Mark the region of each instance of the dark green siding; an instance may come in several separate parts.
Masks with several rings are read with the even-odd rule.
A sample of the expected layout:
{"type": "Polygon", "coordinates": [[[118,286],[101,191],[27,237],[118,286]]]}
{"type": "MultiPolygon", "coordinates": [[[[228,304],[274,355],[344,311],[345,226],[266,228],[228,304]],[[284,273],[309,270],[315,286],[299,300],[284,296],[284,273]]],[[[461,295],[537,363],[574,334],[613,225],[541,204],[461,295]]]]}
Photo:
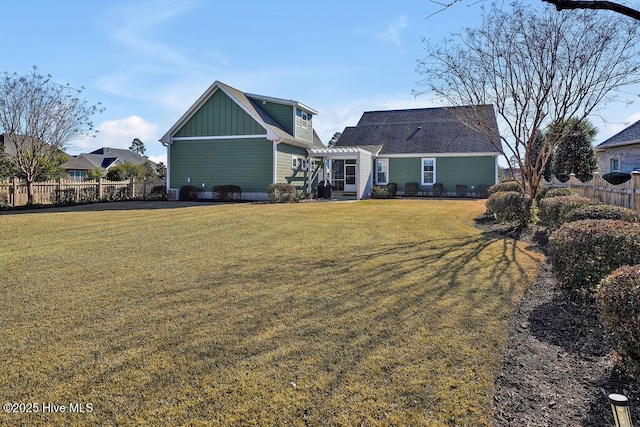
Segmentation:
{"type": "Polygon", "coordinates": [[[292,169],[292,157],[296,157],[300,158],[307,157],[307,151],[304,149],[282,143],[277,145],[277,182],[286,182],[291,184],[300,189],[306,188],[307,182],[307,172],[301,169],[295,170],[292,169]]]}
{"type": "MultiPolygon", "coordinates": [[[[495,158],[491,156],[480,156],[476,157],[436,157],[436,181],[443,184],[446,192],[455,192],[456,185],[461,184],[469,187],[484,184],[491,185],[495,184],[496,173],[495,168],[495,158]]],[[[399,191],[403,191],[406,182],[416,182],[421,185],[421,157],[414,158],[389,158],[389,182],[397,183],[399,191]]],[[[430,191],[431,186],[420,186],[422,190],[430,191]]]]}
{"type": "Polygon", "coordinates": [[[267,102],[263,104],[261,100],[253,101],[266,112],[280,124],[288,134],[293,135],[294,130],[293,127],[293,113],[294,115],[293,106],[279,104],[271,102],[267,102]]]}
{"type": "Polygon", "coordinates": [[[259,135],[266,134],[265,129],[261,126],[237,104],[232,100],[221,90],[217,90],[194,115],[178,131],[174,136],[179,137],[227,136],[230,135],[259,135]]]}
{"type": "Polygon", "coordinates": [[[170,146],[170,188],[177,188],[188,184],[187,178],[191,178],[191,184],[200,187],[203,182],[205,191],[211,191],[212,185],[224,185],[231,184],[240,186],[243,192],[265,192],[272,181],[273,153],[273,144],[269,140],[258,138],[246,139],[192,140],[175,141],[170,146]]]}

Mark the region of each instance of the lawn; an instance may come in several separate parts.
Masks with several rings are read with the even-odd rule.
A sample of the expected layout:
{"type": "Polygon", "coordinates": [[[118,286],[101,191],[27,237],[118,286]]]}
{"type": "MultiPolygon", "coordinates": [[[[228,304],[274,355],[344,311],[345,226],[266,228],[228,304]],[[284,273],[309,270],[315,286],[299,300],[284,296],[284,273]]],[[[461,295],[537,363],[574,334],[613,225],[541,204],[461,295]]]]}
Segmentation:
{"type": "Polygon", "coordinates": [[[490,424],[493,386],[508,331],[506,321],[539,268],[543,256],[512,240],[486,235],[474,227],[473,218],[484,211],[484,201],[426,200],[367,201],[353,203],[245,204],[81,212],[45,212],[1,215],[0,282],[0,396],[3,402],[25,403],[17,411],[38,406],[37,414],[1,413],[0,425],[50,425],[435,425],[481,426],[490,424]]]}

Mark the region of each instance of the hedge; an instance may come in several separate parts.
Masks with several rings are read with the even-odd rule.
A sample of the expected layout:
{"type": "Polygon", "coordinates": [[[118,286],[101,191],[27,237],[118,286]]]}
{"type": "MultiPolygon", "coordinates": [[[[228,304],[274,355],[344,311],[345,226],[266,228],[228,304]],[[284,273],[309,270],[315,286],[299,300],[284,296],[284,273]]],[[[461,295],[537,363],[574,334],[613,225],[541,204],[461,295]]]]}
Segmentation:
{"type": "Polygon", "coordinates": [[[179,192],[179,200],[186,200],[191,201],[200,199],[200,196],[203,191],[200,187],[197,187],[193,185],[185,185],[180,187],[179,192]]]}
{"type": "Polygon", "coordinates": [[[613,345],[619,353],[635,361],[640,363],[640,265],[624,266],[618,269],[604,279],[598,288],[595,296],[599,314],[613,345]]]}
{"type": "Polygon", "coordinates": [[[405,184],[404,195],[410,197],[414,197],[418,195],[419,189],[419,184],[416,182],[408,182],[406,183],[405,184]]]}
{"type": "Polygon", "coordinates": [[[619,185],[624,183],[628,181],[632,178],[631,174],[627,172],[611,172],[606,174],[602,175],[602,178],[609,183],[613,185],[619,185]]]}
{"type": "Polygon", "coordinates": [[[297,192],[296,188],[292,185],[288,183],[276,183],[268,186],[267,192],[268,194],[268,200],[272,203],[287,203],[294,202],[298,201],[297,192]]]}
{"type": "Polygon", "coordinates": [[[486,202],[487,212],[493,215],[498,221],[508,223],[516,222],[523,227],[531,220],[531,197],[516,191],[500,191],[490,195],[486,202]]]}
{"type": "Polygon", "coordinates": [[[572,211],[578,208],[592,203],[590,199],[573,195],[568,196],[545,197],[538,203],[538,217],[541,223],[550,228],[554,228],[559,227],[565,221],[568,214],[572,211]]]}
{"type": "Polygon", "coordinates": [[[214,200],[227,201],[240,200],[242,196],[242,192],[240,187],[236,185],[217,185],[212,187],[213,198],[214,200]]]}
{"type": "Polygon", "coordinates": [[[375,199],[390,199],[395,197],[394,186],[384,185],[382,186],[373,186],[371,192],[371,197],[375,199]]]}
{"type": "Polygon", "coordinates": [[[589,205],[578,208],[570,212],[566,217],[566,222],[570,222],[588,219],[602,219],[619,220],[629,222],[640,222],[640,214],[630,209],[618,206],[601,204],[599,205],[589,205]]]}
{"type": "Polygon", "coordinates": [[[569,290],[581,290],[594,291],[599,282],[615,269],[625,265],[631,265],[640,264],[640,225],[616,220],[582,220],[563,224],[559,229],[553,231],[549,239],[548,248],[549,258],[555,270],[560,276],[563,287],[569,290]]]}
{"type": "Polygon", "coordinates": [[[459,197],[467,197],[468,189],[467,185],[459,184],[457,185],[456,186],[456,196],[459,197]]]}
{"type": "Polygon", "coordinates": [[[509,191],[514,192],[518,192],[523,193],[522,189],[519,183],[515,181],[505,181],[494,185],[489,188],[488,191],[489,196],[495,193],[500,192],[507,192],[509,191]]]}
{"type": "Polygon", "coordinates": [[[440,183],[434,183],[433,186],[433,196],[436,197],[440,197],[444,195],[444,184],[440,183]]]}

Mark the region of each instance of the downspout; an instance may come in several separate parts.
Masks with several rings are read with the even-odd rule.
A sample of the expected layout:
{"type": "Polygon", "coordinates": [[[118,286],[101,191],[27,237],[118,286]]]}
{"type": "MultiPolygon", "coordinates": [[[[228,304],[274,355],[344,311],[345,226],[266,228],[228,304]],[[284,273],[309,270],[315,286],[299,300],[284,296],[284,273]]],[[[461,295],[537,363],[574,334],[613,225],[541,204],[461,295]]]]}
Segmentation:
{"type": "Polygon", "coordinates": [[[167,151],[167,155],[166,174],[166,180],[165,187],[167,195],[169,195],[170,183],[170,148],[171,142],[165,143],[167,142],[160,141],[162,145],[166,147],[167,151]]]}

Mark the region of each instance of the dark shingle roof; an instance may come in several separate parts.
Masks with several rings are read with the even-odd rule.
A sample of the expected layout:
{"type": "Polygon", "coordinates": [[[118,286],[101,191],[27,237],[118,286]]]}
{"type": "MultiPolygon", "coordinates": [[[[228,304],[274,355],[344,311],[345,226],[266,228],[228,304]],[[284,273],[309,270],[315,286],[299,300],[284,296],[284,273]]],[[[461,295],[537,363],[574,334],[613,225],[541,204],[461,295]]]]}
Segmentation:
{"type": "Polygon", "coordinates": [[[640,142],[640,120],[639,120],[625,129],[596,146],[596,149],[604,148],[623,145],[636,143],[640,142]]]}
{"type": "MultiPolygon", "coordinates": [[[[455,109],[464,109],[457,112],[472,112],[474,107],[449,107],[447,108],[434,108],[365,112],[356,126],[346,128],[337,142],[337,146],[383,145],[380,154],[441,153],[498,153],[497,149],[489,142],[489,137],[483,132],[471,128],[464,125],[456,113],[455,109]]],[[[493,130],[491,137],[496,141],[499,140],[497,123],[492,105],[480,106],[481,113],[485,115],[493,130]]]]}

